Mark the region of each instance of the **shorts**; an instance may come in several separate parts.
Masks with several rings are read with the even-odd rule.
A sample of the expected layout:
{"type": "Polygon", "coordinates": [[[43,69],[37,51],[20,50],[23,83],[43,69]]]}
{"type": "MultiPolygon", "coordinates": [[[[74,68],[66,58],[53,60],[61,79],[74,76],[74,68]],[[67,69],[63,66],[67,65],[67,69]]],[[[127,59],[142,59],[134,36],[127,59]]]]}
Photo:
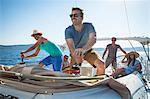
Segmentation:
{"type": "Polygon", "coordinates": [[[127,66],[129,67],[125,68],[125,72],[126,74],[130,74],[136,70],[136,66],[127,66]]]}
{"type": "Polygon", "coordinates": [[[116,60],[114,60],[111,58],[107,58],[105,62],[105,67],[107,68],[111,63],[113,68],[114,67],[115,70],[117,68],[117,64],[116,60]]]}
{"type": "Polygon", "coordinates": [[[53,70],[56,71],[61,71],[62,61],[62,56],[51,56],[51,55],[47,57],[42,60],[41,63],[42,63],[46,66],[51,65],[52,63],[53,67],[53,70]]]}
{"type": "MultiPolygon", "coordinates": [[[[97,54],[92,50],[94,49],[91,49],[84,54],[85,56],[84,55],[84,60],[85,60],[89,63],[95,68],[97,67],[94,65],[95,60],[99,59],[97,54]]],[[[76,63],[74,59],[73,58],[72,56],[71,59],[71,64],[75,64],[76,63]]]]}

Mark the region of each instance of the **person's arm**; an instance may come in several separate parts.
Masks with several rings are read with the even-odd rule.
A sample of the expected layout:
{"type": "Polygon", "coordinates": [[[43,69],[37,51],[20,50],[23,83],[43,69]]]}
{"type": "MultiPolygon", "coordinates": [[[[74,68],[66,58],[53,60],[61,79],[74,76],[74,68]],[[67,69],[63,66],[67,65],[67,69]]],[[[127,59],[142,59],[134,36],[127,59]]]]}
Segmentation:
{"type": "Polygon", "coordinates": [[[83,56],[81,48],[75,49],[74,42],[71,38],[67,39],[66,41],[70,51],[71,56],[75,59],[76,63],[79,64],[82,62],[83,56]]]}
{"type": "Polygon", "coordinates": [[[127,63],[129,61],[124,59],[126,59],[126,57],[125,57],[124,57],[121,62],[123,63],[127,63]]]}
{"type": "Polygon", "coordinates": [[[83,46],[82,50],[83,52],[84,53],[90,49],[92,48],[92,47],[96,42],[96,33],[94,32],[90,33],[89,34],[89,39],[86,44],[87,45],[83,46]]]}
{"type": "Polygon", "coordinates": [[[73,56],[73,54],[75,50],[74,41],[70,38],[65,40],[67,41],[66,42],[68,46],[71,56],[73,56]]]}
{"type": "Polygon", "coordinates": [[[103,60],[106,53],[108,48],[106,47],[102,57],[103,60]]]}
{"type": "Polygon", "coordinates": [[[39,46],[41,44],[42,40],[43,39],[39,39],[35,44],[25,51],[20,53],[23,54],[24,54],[29,52],[33,50],[39,46]]]}
{"type": "Polygon", "coordinates": [[[22,58],[29,58],[37,56],[40,51],[40,48],[37,48],[35,52],[36,53],[30,54],[32,55],[24,56],[23,54],[22,58]]]}
{"type": "Polygon", "coordinates": [[[125,54],[127,53],[119,46],[119,49],[125,54]]]}
{"type": "Polygon", "coordinates": [[[42,42],[47,42],[48,40],[46,38],[40,37],[35,44],[30,47],[30,48],[23,52],[20,53],[23,54],[24,54],[29,52],[33,50],[39,46],[42,42]]]}
{"type": "Polygon", "coordinates": [[[89,39],[86,44],[86,45],[81,48],[79,48],[75,49],[74,53],[73,53],[76,57],[81,58],[85,57],[84,56],[84,53],[91,49],[92,47],[96,42],[96,33],[94,32],[90,33],[89,34],[89,39]]]}
{"type": "Polygon", "coordinates": [[[142,70],[142,66],[141,63],[139,63],[135,66],[137,66],[137,69],[135,70],[140,71],[142,70]]]}

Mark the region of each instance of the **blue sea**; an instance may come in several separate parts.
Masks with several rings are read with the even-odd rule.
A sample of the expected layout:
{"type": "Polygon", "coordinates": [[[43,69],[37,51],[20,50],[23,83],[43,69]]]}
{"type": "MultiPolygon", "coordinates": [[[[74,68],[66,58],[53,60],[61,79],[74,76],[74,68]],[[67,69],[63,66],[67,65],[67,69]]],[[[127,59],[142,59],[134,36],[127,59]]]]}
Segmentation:
{"type": "MultiPolygon", "coordinates": [[[[8,46],[0,45],[0,65],[15,65],[20,63],[21,62],[20,53],[20,52],[24,51],[33,45],[31,44],[27,45],[12,45],[8,46]]],[[[38,64],[40,60],[41,60],[47,56],[49,55],[44,51],[40,51],[39,55],[33,58],[25,59],[24,60],[25,63],[28,64],[38,64]]],[[[99,55],[100,56],[102,56],[103,51],[104,53],[104,48],[95,48],[95,49],[99,55]]],[[[144,52],[143,54],[144,50],[140,47],[136,47],[135,49],[141,54],[143,55],[141,56],[145,56],[144,52]]],[[[125,51],[130,52],[128,51],[133,51],[133,49],[129,48],[124,48],[125,51]]],[[[68,50],[64,50],[63,53],[69,55],[68,53],[70,52],[68,50]]],[[[30,54],[34,52],[34,51],[30,53],[28,54],[30,54]]],[[[120,53],[119,51],[118,53],[120,53]]]]}

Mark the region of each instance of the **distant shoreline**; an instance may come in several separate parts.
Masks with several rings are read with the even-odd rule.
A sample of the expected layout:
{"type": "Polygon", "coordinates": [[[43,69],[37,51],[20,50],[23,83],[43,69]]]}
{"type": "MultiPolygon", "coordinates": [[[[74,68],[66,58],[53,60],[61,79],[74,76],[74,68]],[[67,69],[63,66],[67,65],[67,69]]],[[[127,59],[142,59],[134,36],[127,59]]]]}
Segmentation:
{"type": "MultiPolygon", "coordinates": [[[[16,47],[29,46],[34,45],[32,44],[21,44],[19,45],[0,45],[0,48],[5,47],[15,47],[16,46],[16,47]]],[[[143,50],[143,47],[134,47],[135,49],[139,49],[137,51],[143,50]]],[[[125,50],[131,50],[133,48],[129,47],[124,47],[125,50]]],[[[97,47],[93,49],[104,49],[106,47],[98,47],[100,48],[97,47]]],[[[59,45],[57,46],[61,46],[63,45],[59,45]]],[[[148,50],[148,48],[145,49],[148,50]]]]}

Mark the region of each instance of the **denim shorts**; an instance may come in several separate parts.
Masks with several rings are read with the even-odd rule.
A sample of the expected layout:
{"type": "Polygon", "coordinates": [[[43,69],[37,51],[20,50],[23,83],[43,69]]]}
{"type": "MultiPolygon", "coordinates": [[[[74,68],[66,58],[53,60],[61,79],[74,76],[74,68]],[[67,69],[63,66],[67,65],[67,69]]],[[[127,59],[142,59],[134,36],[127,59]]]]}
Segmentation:
{"type": "Polygon", "coordinates": [[[51,65],[52,63],[53,66],[53,70],[56,71],[61,71],[62,61],[62,56],[53,56],[49,55],[49,56],[45,58],[40,62],[42,63],[46,66],[51,65]]]}
{"type": "Polygon", "coordinates": [[[125,68],[125,73],[128,74],[132,73],[133,72],[136,70],[136,66],[127,66],[129,67],[125,68]]]}

